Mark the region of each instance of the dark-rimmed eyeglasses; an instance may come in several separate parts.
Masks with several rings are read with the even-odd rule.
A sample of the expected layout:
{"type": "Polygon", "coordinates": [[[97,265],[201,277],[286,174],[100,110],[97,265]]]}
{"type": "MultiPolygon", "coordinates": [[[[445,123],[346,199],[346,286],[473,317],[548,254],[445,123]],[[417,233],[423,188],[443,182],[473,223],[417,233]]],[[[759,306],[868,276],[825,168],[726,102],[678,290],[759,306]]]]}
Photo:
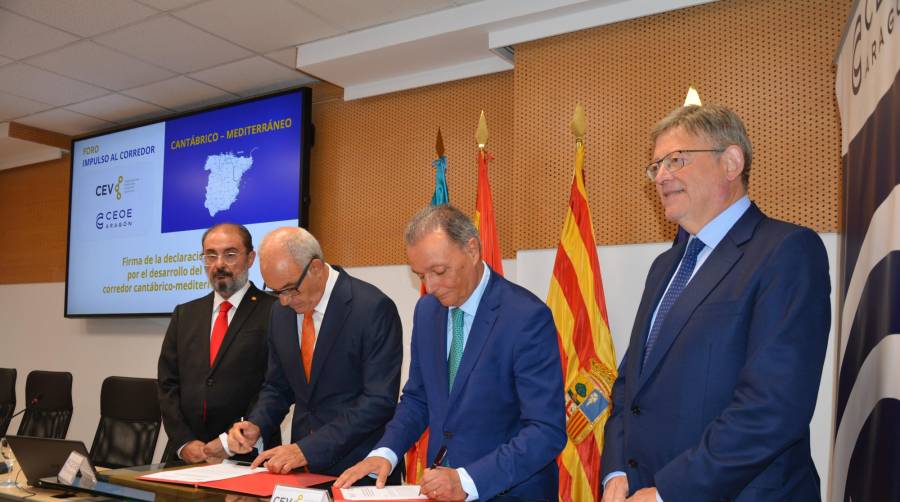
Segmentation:
{"type": "Polygon", "coordinates": [[[717,148],[715,149],[688,149],[676,150],[669,153],[662,158],[649,164],[645,169],[647,175],[651,181],[655,181],[659,171],[660,167],[664,167],[668,173],[673,173],[679,170],[685,166],[687,162],[687,157],[682,154],[708,152],[720,153],[724,152],[725,148],[717,148]]]}
{"type": "Polygon", "coordinates": [[[265,292],[273,296],[279,297],[283,296],[287,298],[290,298],[299,294],[299,289],[303,282],[313,261],[318,258],[313,257],[306,265],[296,283],[290,286],[278,290],[267,288],[264,282],[263,286],[265,292]]]}

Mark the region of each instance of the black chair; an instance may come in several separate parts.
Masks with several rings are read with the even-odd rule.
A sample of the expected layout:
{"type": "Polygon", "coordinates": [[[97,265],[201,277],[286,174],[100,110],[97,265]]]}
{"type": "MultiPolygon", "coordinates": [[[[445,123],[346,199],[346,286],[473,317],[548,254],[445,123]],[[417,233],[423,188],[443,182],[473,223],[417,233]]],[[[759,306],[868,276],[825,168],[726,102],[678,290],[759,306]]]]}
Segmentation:
{"type": "Polygon", "coordinates": [[[16,369],[4,368],[0,368],[0,437],[5,436],[13,414],[15,409],[16,401],[15,384],[16,386],[17,373],[16,369]]]}
{"type": "Polygon", "coordinates": [[[90,453],[92,462],[96,465],[113,468],[118,468],[150,464],[156,447],[161,425],[161,414],[157,394],[157,379],[110,376],[104,380],[101,390],[101,415],[90,453]]]}
{"type": "Polygon", "coordinates": [[[18,429],[18,435],[60,439],[64,439],[68,430],[73,411],[72,396],[72,374],[68,372],[60,372],[33,370],[26,377],[25,402],[26,409],[18,429]]]}

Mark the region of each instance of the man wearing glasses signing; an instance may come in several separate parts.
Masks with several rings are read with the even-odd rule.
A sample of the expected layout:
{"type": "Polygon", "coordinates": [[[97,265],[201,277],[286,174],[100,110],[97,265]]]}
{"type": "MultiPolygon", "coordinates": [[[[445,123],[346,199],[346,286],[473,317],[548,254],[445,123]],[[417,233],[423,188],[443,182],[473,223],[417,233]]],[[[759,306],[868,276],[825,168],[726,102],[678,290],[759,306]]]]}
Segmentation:
{"type": "Polygon", "coordinates": [[[613,410],[606,427],[602,462],[603,502],[758,501],[820,501],[819,478],[811,457],[809,425],[816,401],[830,327],[829,270],[825,247],[818,235],[808,228],[769,218],[747,197],[752,150],[741,118],[722,106],[686,106],[671,113],[652,131],[653,153],[646,174],[654,184],[666,217],[689,234],[656,259],[649,270],[631,336],[612,394],[613,410]]]}
{"type": "Polygon", "coordinates": [[[302,228],[286,227],[273,231],[264,238],[260,247],[261,270],[267,292],[278,297],[279,304],[273,307],[269,327],[269,363],[265,381],[256,404],[246,420],[235,424],[229,432],[229,448],[237,452],[247,452],[260,436],[275,432],[291,405],[295,405],[291,431],[291,444],[266,450],[256,458],[253,467],[263,464],[272,472],[281,473],[304,467],[315,473],[337,475],[366,456],[384,432],[384,426],[393,415],[397,403],[403,350],[401,322],[394,302],[374,286],[350,276],[345,270],[325,263],[320,245],[311,234],[302,228]]]}
{"type": "Polygon", "coordinates": [[[203,462],[212,456],[224,458],[228,427],[248,412],[263,382],[267,360],[266,333],[270,308],[274,300],[248,281],[248,271],[255,259],[251,234],[241,225],[225,223],[210,228],[203,234],[201,259],[213,291],[206,296],[176,307],[163,342],[158,364],[158,384],[163,423],[169,439],[164,458],[178,457],[189,463],[203,462]]]}

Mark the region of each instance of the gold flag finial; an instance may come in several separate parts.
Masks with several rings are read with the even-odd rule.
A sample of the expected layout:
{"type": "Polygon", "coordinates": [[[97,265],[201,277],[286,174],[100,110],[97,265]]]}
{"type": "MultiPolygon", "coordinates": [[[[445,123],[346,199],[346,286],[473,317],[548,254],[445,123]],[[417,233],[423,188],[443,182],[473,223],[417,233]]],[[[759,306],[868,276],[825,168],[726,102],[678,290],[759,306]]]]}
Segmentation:
{"type": "Polygon", "coordinates": [[[438,157],[442,157],[445,151],[441,131],[439,127],[438,129],[435,147],[436,152],[438,157]]]}
{"type": "Polygon", "coordinates": [[[698,91],[696,89],[693,85],[690,85],[683,106],[689,106],[691,105],[702,106],[698,91]]]}
{"type": "Polygon", "coordinates": [[[489,134],[486,122],[484,111],[482,109],[480,116],[475,136],[479,148],[483,150],[485,147],[489,137],[489,134]]]}
{"type": "Polygon", "coordinates": [[[582,104],[577,104],[575,108],[571,124],[572,133],[575,136],[576,142],[582,142],[584,137],[586,126],[586,121],[584,108],[582,104]]]}

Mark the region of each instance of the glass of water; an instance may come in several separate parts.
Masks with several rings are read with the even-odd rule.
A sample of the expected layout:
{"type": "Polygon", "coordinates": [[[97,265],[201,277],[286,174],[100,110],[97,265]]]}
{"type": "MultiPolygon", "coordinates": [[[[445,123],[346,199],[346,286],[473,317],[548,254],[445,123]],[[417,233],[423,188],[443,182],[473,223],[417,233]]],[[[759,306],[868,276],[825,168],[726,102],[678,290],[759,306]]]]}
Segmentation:
{"type": "Polygon", "coordinates": [[[13,468],[15,464],[15,458],[11,448],[5,436],[4,438],[0,438],[0,458],[7,468],[7,474],[5,474],[6,480],[0,482],[0,488],[16,488],[15,474],[13,472],[13,468]]]}

